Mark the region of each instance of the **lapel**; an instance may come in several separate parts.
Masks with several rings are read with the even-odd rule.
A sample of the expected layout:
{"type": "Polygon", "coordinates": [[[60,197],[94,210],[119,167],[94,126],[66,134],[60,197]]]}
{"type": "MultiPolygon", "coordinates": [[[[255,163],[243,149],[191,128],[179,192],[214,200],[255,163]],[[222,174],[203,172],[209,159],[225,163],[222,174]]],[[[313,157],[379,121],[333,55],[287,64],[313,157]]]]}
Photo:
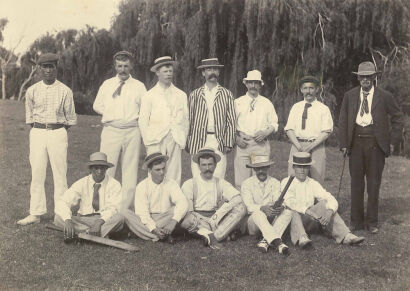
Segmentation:
{"type": "Polygon", "coordinates": [[[358,110],[360,106],[360,87],[359,85],[358,89],[353,92],[352,96],[353,100],[352,105],[353,103],[353,113],[352,115],[355,120],[358,110]]]}
{"type": "Polygon", "coordinates": [[[380,92],[375,86],[374,89],[373,98],[372,102],[371,113],[373,113],[375,108],[378,104],[379,102],[380,104],[380,95],[379,97],[380,92]]]}

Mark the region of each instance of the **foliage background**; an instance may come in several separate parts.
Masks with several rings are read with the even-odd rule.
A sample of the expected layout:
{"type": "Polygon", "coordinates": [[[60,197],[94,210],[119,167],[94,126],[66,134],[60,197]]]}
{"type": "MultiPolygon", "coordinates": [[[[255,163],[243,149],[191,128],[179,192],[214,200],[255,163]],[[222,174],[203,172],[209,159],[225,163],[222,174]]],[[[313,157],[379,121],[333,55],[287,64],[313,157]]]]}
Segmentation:
{"type": "MultiPolygon", "coordinates": [[[[133,76],[145,83],[148,88],[155,82],[154,75],[148,70],[156,57],[170,54],[179,61],[174,83],[188,93],[201,85],[203,81],[196,67],[203,58],[216,57],[225,65],[220,82],[237,96],[241,96],[245,91],[242,81],[248,70],[257,69],[262,72],[265,83],[262,94],[272,100],[278,113],[280,124],[280,130],[276,137],[281,138],[290,107],[301,98],[297,86],[298,79],[305,74],[313,74],[320,78],[323,84],[320,99],[329,106],[336,122],[340,105],[344,92],[358,83],[353,73],[360,62],[369,60],[374,62],[382,73],[377,84],[392,92],[400,104],[410,103],[409,21],[410,17],[410,2],[405,0],[274,0],[123,0],[119,6],[119,14],[114,17],[109,31],[88,27],[80,31],[72,30],[61,31],[56,34],[48,34],[38,38],[16,64],[7,70],[7,97],[16,96],[24,97],[24,89],[39,79],[35,76],[21,89],[23,83],[29,75],[39,54],[46,52],[60,53],[59,79],[71,87],[74,93],[77,111],[81,114],[93,114],[92,105],[98,89],[102,82],[115,74],[112,64],[112,54],[121,49],[130,50],[135,56],[135,66],[133,76]]],[[[334,134],[329,142],[335,145],[334,134]]]]}

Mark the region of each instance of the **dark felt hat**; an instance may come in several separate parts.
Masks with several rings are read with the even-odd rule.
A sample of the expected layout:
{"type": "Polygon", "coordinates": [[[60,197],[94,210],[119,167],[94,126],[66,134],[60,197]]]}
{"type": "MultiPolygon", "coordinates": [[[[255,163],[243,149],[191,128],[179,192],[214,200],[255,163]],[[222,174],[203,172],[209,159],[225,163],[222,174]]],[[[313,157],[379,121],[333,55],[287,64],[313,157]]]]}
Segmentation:
{"type": "Polygon", "coordinates": [[[51,53],[45,53],[41,55],[38,60],[37,63],[39,65],[47,63],[57,63],[59,58],[57,54],[51,53]]]}
{"type": "Polygon", "coordinates": [[[125,51],[120,51],[115,53],[113,57],[114,61],[116,58],[117,57],[122,55],[127,57],[131,59],[132,60],[135,58],[133,57],[132,53],[129,52],[124,50],[125,51]]]}
{"type": "Polygon", "coordinates": [[[317,86],[321,85],[320,84],[320,83],[319,79],[313,76],[309,75],[302,77],[299,81],[299,88],[302,84],[307,83],[313,83],[317,86]]]}

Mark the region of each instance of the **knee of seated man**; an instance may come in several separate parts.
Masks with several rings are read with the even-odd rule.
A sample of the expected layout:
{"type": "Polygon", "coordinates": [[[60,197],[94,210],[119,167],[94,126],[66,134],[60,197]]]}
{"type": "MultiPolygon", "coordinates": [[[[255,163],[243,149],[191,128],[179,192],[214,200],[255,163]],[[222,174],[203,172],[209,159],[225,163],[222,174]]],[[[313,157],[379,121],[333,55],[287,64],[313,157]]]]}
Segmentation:
{"type": "Polygon", "coordinates": [[[242,202],[238,204],[233,207],[232,211],[238,215],[238,216],[243,217],[247,214],[247,210],[246,205],[242,202]]]}

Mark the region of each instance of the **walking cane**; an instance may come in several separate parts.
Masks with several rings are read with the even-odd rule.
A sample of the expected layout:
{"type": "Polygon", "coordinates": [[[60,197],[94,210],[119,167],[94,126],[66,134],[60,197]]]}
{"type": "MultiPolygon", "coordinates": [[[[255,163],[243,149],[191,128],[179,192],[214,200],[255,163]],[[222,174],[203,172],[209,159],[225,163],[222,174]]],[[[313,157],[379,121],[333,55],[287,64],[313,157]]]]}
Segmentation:
{"type": "Polygon", "coordinates": [[[340,179],[339,186],[336,198],[336,199],[339,203],[339,196],[341,188],[342,181],[344,172],[345,164],[346,160],[347,152],[344,154],[343,165],[340,179]]]}

